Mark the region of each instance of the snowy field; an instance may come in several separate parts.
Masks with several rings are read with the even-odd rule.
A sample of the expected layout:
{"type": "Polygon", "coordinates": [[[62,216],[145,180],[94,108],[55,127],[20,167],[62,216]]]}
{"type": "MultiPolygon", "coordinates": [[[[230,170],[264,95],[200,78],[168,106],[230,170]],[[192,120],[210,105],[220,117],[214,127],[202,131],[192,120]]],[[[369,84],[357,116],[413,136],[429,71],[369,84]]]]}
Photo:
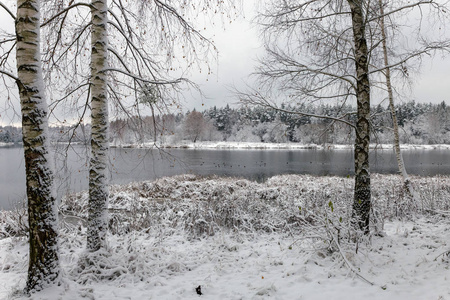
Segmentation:
{"type": "MultiPolygon", "coordinates": [[[[265,183],[256,183],[241,179],[211,177],[203,178],[191,175],[111,187],[110,214],[110,234],[106,251],[93,255],[84,253],[85,242],[86,192],[67,197],[61,205],[61,263],[63,272],[61,285],[34,295],[31,299],[327,299],[432,299],[450,299],[450,244],[450,177],[411,178],[419,197],[413,200],[402,192],[401,178],[393,175],[372,175],[374,211],[372,235],[356,243],[349,229],[349,213],[351,206],[353,182],[352,178],[288,175],[272,177],[265,183]],[[196,288],[200,286],[202,295],[197,295],[196,288]]],[[[27,240],[22,235],[24,218],[19,211],[0,213],[0,299],[26,299],[19,293],[25,284],[27,268],[27,240]]]]}

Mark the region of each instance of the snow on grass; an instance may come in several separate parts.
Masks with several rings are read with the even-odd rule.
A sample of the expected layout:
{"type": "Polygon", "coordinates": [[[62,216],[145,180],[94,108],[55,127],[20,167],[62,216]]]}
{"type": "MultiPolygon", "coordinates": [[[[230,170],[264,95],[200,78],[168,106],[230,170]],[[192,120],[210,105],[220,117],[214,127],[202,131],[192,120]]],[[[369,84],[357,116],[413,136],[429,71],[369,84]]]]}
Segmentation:
{"type": "MultiPolygon", "coordinates": [[[[421,198],[415,201],[403,194],[401,177],[391,175],[372,175],[374,210],[378,220],[371,237],[359,243],[352,242],[344,231],[349,220],[353,183],[352,178],[287,175],[272,177],[265,184],[239,179],[183,175],[111,188],[110,211],[111,218],[107,249],[94,254],[85,253],[86,192],[67,197],[60,209],[65,216],[61,226],[61,262],[63,271],[62,284],[34,295],[32,299],[294,299],[450,299],[450,264],[448,255],[450,236],[449,204],[450,177],[411,178],[421,198]],[[339,239],[342,253],[333,241],[333,237],[339,239]],[[203,295],[197,295],[195,288],[199,286],[203,295]],[[362,277],[375,284],[370,285],[358,276],[362,277]],[[356,273],[351,271],[346,261],[355,269],[356,273]]],[[[19,292],[25,285],[27,266],[27,242],[18,229],[5,232],[2,222],[0,232],[4,238],[0,240],[0,299],[25,299],[19,292]]],[[[8,222],[15,224],[19,220],[8,215],[8,222]]],[[[6,217],[4,211],[0,221],[6,217]]]]}

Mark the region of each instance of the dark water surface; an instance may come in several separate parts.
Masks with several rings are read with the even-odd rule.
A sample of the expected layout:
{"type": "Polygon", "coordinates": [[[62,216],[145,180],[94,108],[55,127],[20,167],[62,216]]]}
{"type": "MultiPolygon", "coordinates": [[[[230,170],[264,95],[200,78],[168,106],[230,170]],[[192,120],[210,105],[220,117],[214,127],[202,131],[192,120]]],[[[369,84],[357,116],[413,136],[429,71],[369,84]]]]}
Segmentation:
{"type": "MultiPolygon", "coordinates": [[[[110,149],[111,171],[110,169],[111,183],[116,184],[122,184],[137,181],[150,180],[161,177],[187,173],[203,175],[218,175],[242,177],[252,180],[261,181],[278,174],[293,174],[332,175],[344,176],[353,175],[353,150],[213,150],[171,149],[161,152],[157,150],[139,149],[110,149]]],[[[23,153],[23,148],[13,147],[11,148],[0,148],[0,208],[9,209],[16,203],[25,198],[25,175],[23,153]]],[[[56,184],[59,197],[68,191],[79,191],[88,188],[88,165],[86,148],[76,146],[66,151],[60,148],[55,156],[56,173],[56,184]]],[[[433,150],[403,150],[404,161],[409,174],[428,176],[439,174],[450,175],[450,150],[440,149],[433,150]]],[[[372,173],[394,174],[398,172],[395,156],[393,150],[373,150],[370,157],[372,173]]]]}

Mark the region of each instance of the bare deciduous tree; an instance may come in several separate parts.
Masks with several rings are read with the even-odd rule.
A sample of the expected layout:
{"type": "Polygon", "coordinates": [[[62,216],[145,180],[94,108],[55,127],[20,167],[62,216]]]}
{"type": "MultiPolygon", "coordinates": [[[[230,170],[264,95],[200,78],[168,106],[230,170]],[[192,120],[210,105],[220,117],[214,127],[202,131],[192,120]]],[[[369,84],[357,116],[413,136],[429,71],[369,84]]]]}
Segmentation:
{"type": "Polygon", "coordinates": [[[29,231],[29,264],[26,291],[30,292],[38,290],[57,280],[60,272],[59,263],[57,225],[57,213],[55,203],[55,195],[53,189],[53,176],[50,164],[48,134],[47,107],[40,56],[40,2],[35,0],[17,0],[16,32],[17,38],[16,54],[17,68],[17,83],[21,100],[23,141],[25,160],[28,207],[29,231]]]}
{"type": "Polygon", "coordinates": [[[370,171],[369,166],[370,121],[370,94],[369,71],[369,53],[366,38],[366,17],[362,0],[347,0],[351,11],[354,46],[353,52],[355,61],[357,113],[355,147],[354,151],[355,169],[355,185],[353,207],[354,216],[357,220],[359,229],[363,230],[365,233],[369,233],[369,227],[371,203],[370,171]]]}
{"type": "Polygon", "coordinates": [[[394,96],[392,84],[391,75],[389,64],[389,59],[387,43],[387,37],[385,21],[384,10],[384,5],[383,0],[379,0],[380,12],[380,20],[379,18],[382,42],[383,58],[385,68],[384,72],[386,80],[386,87],[388,95],[389,107],[391,114],[393,124],[394,144],[394,148],[396,155],[397,162],[399,171],[402,175],[404,180],[405,186],[410,194],[414,196],[415,192],[412,186],[408,175],[406,169],[400,147],[400,141],[398,123],[397,117],[395,109],[394,96]]]}
{"type": "Polygon", "coordinates": [[[388,104],[392,119],[393,127],[394,142],[393,142],[400,174],[403,176],[405,187],[411,196],[416,197],[416,194],[409,178],[403,159],[400,146],[400,139],[397,116],[395,109],[394,92],[395,88],[393,84],[394,78],[393,71],[397,73],[397,78],[408,81],[410,78],[410,70],[418,70],[423,55],[430,55],[438,51],[444,52],[448,52],[449,48],[449,40],[442,39],[438,36],[428,35],[422,21],[431,22],[429,26],[435,26],[441,28],[445,25],[445,18],[441,15],[445,14],[446,8],[448,1],[388,1],[378,0],[378,3],[374,3],[373,8],[379,10],[379,16],[377,20],[379,27],[379,37],[381,41],[381,51],[382,60],[381,67],[375,67],[371,73],[376,76],[379,71],[385,86],[381,88],[386,91],[388,96],[388,104]],[[414,31],[405,38],[399,30],[400,26],[398,24],[402,21],[397,21],[398,15],[407,15],[413,9],[420,11],[420,22],[414,25],[414,31]],[[412,39],[411,46],[403,44],[400,40],[407,40],[412,39]],[[430,10],[425,14],[421,8],[426,6],[430,10]]]}
{"type": "Polygon", "coordinates": [[[214,44],[193,26],[191,20],[207,11],[223,11],[222,7],[229,6],[221,1],[199,0],[193,5],[188,5],[184,2],[162,1],[128,1],[116,0],[109,2],[102,0],[94,0],[89,4],[81,2],[65,4],[60,1],[45,0],[48,4],[46,27],[46,55],[44,59],[48,67],[47,80],[59,82],[61,87],[60,93],[64,96],[52,102],[52,110],[60,103],[71,99],[79,109],[78,120],[85,119],[87,107],[91,110],[92,132],[90,173],[90,210],[87,248],[92,251],[102,248],[107,227],[106,218],[108,192],[107,186],[108,124],[108,106],[112,106],[127,116],[141,116],[141,106],[139,93],[150,86],[159,96],[156,102],[146,100],[145,105],[149,106],[152,113],[179,106],[178,96],[184,84],[197,87],[184,76],[184,71],[203,59],[207,59],[215,49],[214,44]],[[87,72],[86,61],[83,56],[91,57],[90,73],[87,72]],[[86,99],[81,105],[77,102],[80,98],[86,99]]]}
{"type": "Polygon", "coordinates": [[[91,154],[89,172],[89,214],[87,230],[87,249],[91,251],[96,251],[105,246],[105,242],[108,222],[107,218],[108,200],[108,159],[109,141],[108,137],[109,125],[106,70],[108,67],[108,35],[107,30],[108,16],[107,0],[93,0],[91,4],[91,77],[90,83],[91,87],[91,154]]]}
{"type": "Polygon", "coordinates": [[[369,46],[366,39],[367,21],[371,16],[365,1],[327,1],[318,0],[305,2],[287,1],[273,3],[258,19],[264,30],[268,56],[261,61],[261,66],[257,72],[263,90],[251,93],[244,97],[244,102],[274,107],[282,111],[269,97],[271,92],[276,90],[288,93],[291,100],[312,101],[333,99],[339,101],[344,105],[348,99],[355,98],[357,103],[356,123],[352,124],[348,118],[348,113],[338,116],[324,116],[296,113],[307,116],[328,118],[333,122],[340,121],[352,126],[356,130],[355,151],[355,185],[353,210],[357,228],[367,233],[369,232],[369,215],[371,203],[369,160],[370,122],[369,46]],[[262,96],[266,92],[269,96],[262,96]]]}
{"type": "MultiPolygon", "coordinates": [[[[371,90],[380,89],[385,90],[386,73],[395,70],[398,74],[408,75],[408,63],[420,59],[423,55],[432,53],[438,50],[448,51],[449,42],[444,40],[434,41],[422,34],[422,24],[417,24],[417,42],[413,48],[399,47],[399,51],[385,50],[390,53],[396,53],[395,59],[390,63],[385,61],[386,56],[380,45],[387,41],[381,22],[389,18],[391,30],[399,28],[395,20],[399,14],[405,15],[413,9],[420,9],[425,5],[439,17],[447,11],[444,1],[390,1],[389,11],[380,11],[380,1],[337,0],[333,1],[314,0],[301,2],[289,0],[270,4],[258,19],[263,28],[264,37],[266,42],[267,56],[261,62],[261,66],[258,70],[260,89],[240,95],[244,102],[274,108],[282,112],[329,119],[333,123],[339,121],[355,128],[355,180],[354,215],[357,219],[357,228],[369,233],[370,191],[369,148],[371,121],[370,114],[370,104],[371,90]],[[324,101],[333,100],[344,105],[350,99],[356,99],[357,107],[355,124],[348,119],[349,113],[333,116],[323,116],[289,112],[279,107],[270,97],[279,97],[274,91],[287,97],[292,101],[324,101]]],[[[391,37],[391,44],[397,42],[391,37]]]]}
{"type": "Polygon", "coordinates": [[[190,112],[186,117],[186,119],[184,122],[184,130],[186,137],[193,141],[195,143],[202,134],[205,128],[206,124],[205,120],[204,119],[203,114],[194,110],[194,111],[190,112]]]}

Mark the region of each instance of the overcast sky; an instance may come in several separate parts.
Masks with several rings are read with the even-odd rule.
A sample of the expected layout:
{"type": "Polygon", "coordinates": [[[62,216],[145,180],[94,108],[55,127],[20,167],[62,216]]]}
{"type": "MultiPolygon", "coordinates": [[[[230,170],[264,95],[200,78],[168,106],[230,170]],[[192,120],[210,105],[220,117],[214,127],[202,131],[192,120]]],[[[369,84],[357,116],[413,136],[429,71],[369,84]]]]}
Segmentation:
{"type": "MultiPolygon", "coordinates": [[[[240,18],[230,25],[225,26],[225,30],[217,26],[214,39],[217,43],[219,50],[219,66],[216,71],[218,75],[218,79],[209,80],[203,87],[204,92],[212,99],[204,102],[204,107],[210,107],[215,105],[222,106],[226,103],[234,103],[237,101],[225,86],[231,85],[235,85],[239,87],[244,87],[243,81],[247,81],[249,75],[257,65],[256,58],[264,56],[264,51],[262,42],[259,38],[259,32],[255,25],[251,22],[255,14],[255,0],[245,0],[244,12],[245,18],[240,18]]],[[[450,105],[450,56],[445,59],[438,55],[432,59],[428,57],[424,57],[420,74],[412,78],[413,85],[411,91],[406,93],[406,98],[401,101],[431,102],[436,103],[445,101],[450,105]]],[[[187,104],[188,109],[196,108],[201,110],[202,104],[200,100],[196,101],[194,100],[187,104]]],[[[373,99],[373,103],[377,103],[375,102],[380,99],[373,99]]]]}
{"type": "MultiPolygon", "coordinates": [[[[207,108],[215,105],[219,106],[223,106],[227,103],[233,103],[237,102],[233,94],[228,91],[227,86],[233,85],[244,88],[243,82],[248,80],[249,73],[252,73],[257,65],[257,57],[261,58],[264,54],[263,43],[260,39],[258,28],[251,22],[258,8],[254,4],[260,2],[257,0],[244,0],[243,14],[246,18],[240,17],[230,25],[226,25],[224,30],[221,26],[217,26],[214,30],[214,38],[219,50],[219,64],[216,70],[217,78],[211,78],[206,83],[204,77],[194,75],[194,79],[198,82],[203,84],[203,89],[206,95],[212,99],[205,100],[203,108],[207,108]]],[[[450,56],[444,59],[439,54],[432,59],[428,57],[423,57],[422,67],[419,75],[415,75],[412,78],[413,85],[411,91],[405,91],[406,98],[400,101],[432,102],[435,103],[445,101],[450,105],[450,56]]],[[[202,110],[202,101],[193,99],[188,102],[186,107],[191,110],[194,108],[202,110]]],[[[372,103],[375,103],[381,99],[373,99],[372,103]]]]}
{"type": "Polygon", "coordinates": [[[245,82],[249,82],[249,76],[254,70],[257,64],[257,58],[263,56],[264,52],[262,40],[259,37],[259,31],[252,22],[255,15],[255,4],[259,1],[251,0],[244,0],[241,13],[230,24],[228,19],[223,22],[219,20],[215,20],[215,26],[211,26],[209,30],[206,31],[206,35],[212,38],[216,45],[218,50],[218,59],[217,63],[211,64],[213,75],[207,76],[193,72],[193,80],[200,84],[207,99],[202,99],[198,97],[190,97],[189,101],[186,105],[187,109],[191,110],[194,108],[198,110],[215,106],[221,107],[227,104],[237,103],[237,101],[230,89],[234,87],[239,88],[245,88],[245,82]]]}
{"type": "MultiPolygon", "coordinates": [[[[218,64],[212,62],[213,74],[207,77],[205,73],[199,74],[196,70],[191,73],[191,79],[201,85],[207,99],[202,99],[196,95],[186,95],[185,109],[193,109],[202,110],[216,105],[221,107],[238,101],[228,89],[233,86],[244,88],[244,82],[248,80],[248,75],[255,70],[257,57],[262,57],[264,53],[258,30],[251,21],[255,14],[255,0],[245,0],[243,14],[231,23],[224,24],[218,22],[206,32],[208,36],[212,37],[219,51],[218,64]]],[[[444,60],[436,56],[433,61],[425,59],[423,63],[421,75],[415,78],[413,88],[408,99],[420,102],[438,102],[445,101],[450,104],[450,57],[444,60]]],[[[6,94],[2,93],[0,103],[0,123],[7,124],[11,122],[12,112],[4,110],[9,107],[5,103],[6,94]]],[[[0,15],[0,28],[13,28],[13,20],[1,10],[0,15]]],[[[18,112],[19,107],[16,99],[15,107],[18,112]]],[[[4,90],[3,85],[0,90],[4,90]]]]}

